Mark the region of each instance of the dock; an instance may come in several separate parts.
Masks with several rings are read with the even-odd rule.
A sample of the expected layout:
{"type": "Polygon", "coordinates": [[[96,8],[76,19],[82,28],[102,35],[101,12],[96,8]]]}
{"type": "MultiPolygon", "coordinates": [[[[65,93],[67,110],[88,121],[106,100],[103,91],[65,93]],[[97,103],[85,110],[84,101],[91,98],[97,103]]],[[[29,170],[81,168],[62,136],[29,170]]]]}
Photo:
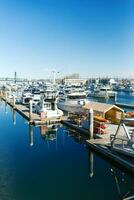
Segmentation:
{"type": "MultiPolygon", "coordinates": [[[[121,168],[125,171],[129,173],[133,173],[134,175],[134,161],[130,160],[129,159],[122,156],[112,151],[110,147],[111,147],[110,140],[110,134],[111,134],[115,133],[117,129],[117,125],[110,124],[108,128],[109,133],[104,135],[97,135],[99,134],[94,135],[94,138],[86,140],[86,144],[88,148],[100,155],[105,159],[109,160],[113,163],[121,168]]],[[[88,137],[89,133],[90,132],[86,129],[85,129],[78,125],[72,123],[66,120],[61,122],[72,129],[76,130],[75,131],[85,135],[88,137]]]]}
{"type": "Polygon", "coordinates": [[[124,158],[125,157],[122,157],[115,153],[111,151],[109,141],[105,139],[98,139],[94,140],[94,139],[92,140],[87,140],[86,142],[88,147],[90,148],[97,153],[102,156],[106,159],[107,159],[111,161],[115,164],[122,168],[126,171],[130,173],[134,174],[134,162],[124,158]]]}
{"type": "Polygon", "coordinates": [[[23,117],[28,121],[29,121],[30,124],[37,125],[47,125],[56,123],[60,123],[63,118],[62,119],[60,118],[56,119],[58,118],[48,118],[44,120],[41,119],[40,115],[36,113],[32,113],[31,116],[29,111],[30,109],[25,105],[20,104],[16,104],[14,105],[12,101],[10,101],[4,97],[1,97],[2,100],[10,106],[16,111],[23,117]]]}

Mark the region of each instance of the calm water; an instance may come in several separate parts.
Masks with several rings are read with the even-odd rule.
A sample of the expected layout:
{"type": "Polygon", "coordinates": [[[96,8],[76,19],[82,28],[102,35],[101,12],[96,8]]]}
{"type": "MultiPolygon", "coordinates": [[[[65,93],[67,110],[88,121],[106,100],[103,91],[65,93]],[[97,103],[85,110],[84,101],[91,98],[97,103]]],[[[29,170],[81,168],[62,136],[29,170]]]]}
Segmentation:
{"type": "Polygon", "coordinates": [[[90,151],[85,145],[82,139],[80,136],[72,133],[63,126],[59,126],[57,130],[47,132],[50,134],[45,135],[45,128],[35,127],[29,126],[25,120],[20,115],[16,113],[13,121],[13,114],[11,109],[8,105],[5,110],[5,103],[0,101],[0,200],[56,200],[54,199],[63,200],[88,200],[86,199],[96,200],[100,199],[107,200],[122,200],[121,196],[125,195],[130,190],[133,194],[132,187],[134,190],[134,179],[115,167],[110,163],[104,160],[90,151]]]}
{"type": "MultiPolygon", "coordinates": [[[[124,103],[134,105],[134,93],[124,92],[118,92],[117,95],[117,102],[120,103],[124,103]]],[[[114,104],[115,103],[113,98],[107,99],[103,98],[99,99],[101,98],[88,98],[94,101],[99,101],[100,102],[114,104]]],[[[123,109],[127,111],[129,109],[123,109]]]]}

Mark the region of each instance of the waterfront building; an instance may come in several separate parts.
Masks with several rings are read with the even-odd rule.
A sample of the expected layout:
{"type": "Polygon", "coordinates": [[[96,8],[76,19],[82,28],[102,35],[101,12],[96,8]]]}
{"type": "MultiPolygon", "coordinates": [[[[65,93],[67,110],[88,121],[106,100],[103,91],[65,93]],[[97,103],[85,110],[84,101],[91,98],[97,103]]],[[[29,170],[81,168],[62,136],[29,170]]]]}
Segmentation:
{"type": "Polygon", "coordinates": [[[63,84],[67,85],[78,86],[85,85],[87,80],[85,79],[65,79],[67,78],[63,79],[62,83],[63,81],[63,84]]]}

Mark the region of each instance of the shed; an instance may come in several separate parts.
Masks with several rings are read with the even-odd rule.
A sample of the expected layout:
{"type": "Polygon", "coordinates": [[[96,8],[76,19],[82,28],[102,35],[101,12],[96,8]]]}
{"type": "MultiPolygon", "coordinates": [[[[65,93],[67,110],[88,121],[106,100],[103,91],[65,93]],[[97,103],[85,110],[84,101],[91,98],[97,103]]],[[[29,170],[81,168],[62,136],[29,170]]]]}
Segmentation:
{"type": "Polygon", "coordinates": [[[90,102],[88,103],[84,106],[83,107],[84,110],[88,110],[92,108],[94,112],[94,115],[97,116],[104,117],[104,118],[109,120],[111,122],[117,124],[119,124],[121,119],[122,119],[124,112],[124,110],[115,105],[103,103],[97,102],[90,102]]]}

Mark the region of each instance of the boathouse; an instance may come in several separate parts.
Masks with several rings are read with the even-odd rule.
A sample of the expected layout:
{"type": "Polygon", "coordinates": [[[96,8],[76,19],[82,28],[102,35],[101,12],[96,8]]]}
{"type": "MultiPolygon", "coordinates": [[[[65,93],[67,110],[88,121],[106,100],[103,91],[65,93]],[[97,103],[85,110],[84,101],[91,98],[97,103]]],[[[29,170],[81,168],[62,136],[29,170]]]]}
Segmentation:
{"type": "Polygon", "coordinates": [[[94,113],[94,116],[99,116],[104,118],[108,120],[112,123],[117,124],[119,124],[121,119],[122,119],[124,112],[124,110],[115,105],[103,103],[97,102],[90,102],[88,103],[83,107],[86,111],[90,109],[93,109],[94,113]]]}

